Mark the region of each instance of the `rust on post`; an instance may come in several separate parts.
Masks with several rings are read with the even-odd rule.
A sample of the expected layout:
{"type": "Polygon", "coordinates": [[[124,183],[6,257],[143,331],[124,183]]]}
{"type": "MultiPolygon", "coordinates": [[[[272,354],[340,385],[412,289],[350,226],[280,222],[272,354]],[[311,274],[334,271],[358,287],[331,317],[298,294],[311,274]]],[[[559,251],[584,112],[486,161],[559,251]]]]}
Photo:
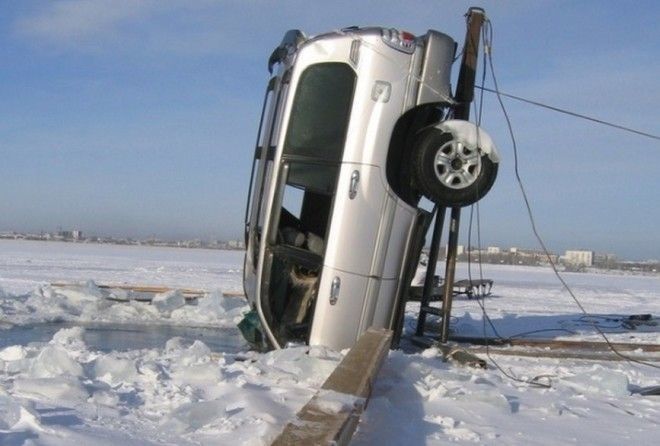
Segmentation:
{"type": "Polygon", "coordinates": [[[468,10],[467,16],[467,27],[462,57],[456,91],[455,98],[459,104],[455,107],[454,116],[457,119],[469,119],[470,105],[474,96],[474,88],[477,66],[480,35],[485,16],[484,9],[473,7],[468,10]]]}

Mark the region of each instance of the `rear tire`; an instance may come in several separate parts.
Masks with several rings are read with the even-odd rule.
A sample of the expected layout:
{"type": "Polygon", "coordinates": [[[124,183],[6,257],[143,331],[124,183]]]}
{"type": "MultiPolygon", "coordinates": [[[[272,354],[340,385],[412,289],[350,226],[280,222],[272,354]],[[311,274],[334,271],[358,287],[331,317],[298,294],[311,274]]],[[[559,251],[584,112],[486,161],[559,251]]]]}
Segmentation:
{"type": "Polygon", "coordinates": [[[450,133],[443,132],[434,127],[430,127],[421,131],[416,140],[413,149],[411,166],[413,178],[417,187],[425,197],[441,206],[458,207],[471,205],[485,196],[493,185],[497,175],[498,164],[493,162],[488,156],[477,149],[471,149],[454,139],[450,133]]]}

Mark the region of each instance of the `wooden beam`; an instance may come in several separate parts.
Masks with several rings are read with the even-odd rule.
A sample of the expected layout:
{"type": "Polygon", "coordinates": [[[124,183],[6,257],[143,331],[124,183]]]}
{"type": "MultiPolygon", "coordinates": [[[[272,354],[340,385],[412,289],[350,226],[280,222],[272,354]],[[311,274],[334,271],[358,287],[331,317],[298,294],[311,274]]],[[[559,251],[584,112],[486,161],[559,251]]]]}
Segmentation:
{"type": "Polygon", "coordinates": [[[466,14],[467,20],[467,26],[461,63],[458,78],[455,97],[458,103],[454,112],[454,118],[459,119],[468,120],[470,112],[470,105],[473,100],[474,94],[474,89],[477,66],[481,29],[485,18],[485,12],[482,8],[476,7],[471,7],[466,14]]]}
{"type": "Polygon", "coordinates": [[[604,351],[611,351],[611,346],[620,351],[625,351],[640,350],[646,352],[660,352],[660,344],[611,342],[609,344],[603,341],[566,340],[544,339],[528,339],[516,338],[510,339],[458,336],[451,336],[450,340],[461,343],[466,343],[478,345],[501,346],[517,346],[559,349],[578,349],[604,351]]]}
{"type": "MultiPolygon", "coordinates": [[[[118,289],[130,291],[150,293],[158,294],[174,290],[180,290],[184,295],[197,296],[206,294],[209,292],[201,289],[181,288],[172,288],[163,286],[147,285],[114,284],[96,284],[97,287],[103,289],[118,289]]],[[[81,286],[81,284],[59,282],[55,282],[50,284],[55,287],[64,287],[81,286]]]]}
{"type": "Polygon", "coordinates": [[[605,361],[624,361],[628,358],[650,362],[660,362],[660,345],[654,344],[620,343],[612,343],[617,350],[623,353],[623,356],[617,355],[604,342],[536,340],[519,345],[508,344],[502,340],[489,338],[488,346],[486,346],[483,338],[460,337],[454,336],[452,340],[463,342],[463,348],[459,348],[455,345],[443,345],[433,338],[412,336],[411,340],[413,344],[423,348],[435,347],[439,349],[444,359],[453,361],[461,365],[484,368],[488,367],[486,361],[474,355],[486,354],[527,357],[539,357],[565,359],[569,358],[574,359],[605,361]],[[464,345],[470,343],[474,345],[464,345]]]}
{"type": "MultiPolygon", "coordinates": [[[[97,287],[103,289],[118,289],[142,293],[159,294],[174,290],[180,290],[185,299],[195,299],[203,297],[209,293],[209,291],[201,289],[185,288],[174,288],[154,285],[108,284],[96,284],[97,287]]],[[[246,295],[241,291],[228,291],[222,293],[224,297],[243,297],[246,295]]],[[[50,285],[56,287],[70,287],[81,286],[81,284],[61,282],[55,282],[50,285]]],[[[132,300],[149,301],[152,299],[148,297],[141,299],[134,299],[132,300]]]]}
{"type": "Polygon", "coordinates": [[[298,413],[295,421],[288,423],[283,432],[271,443],[275,446],[316,445],[347,445],[356,429],[360,416],[366,405],[379,369],[389,350],[393,335],[391,330],[370,328],[363,334],[314,396],[298,413]]]}
{"type": "Polygon", "coordinates": [[[245,297],[245,293],[242,291],[223,291],[223,296],[226,297],[245,297]]]}
{"type": "Polygon", "coordinates": [[[601,361],[625,361],[629,359],[639,360],[647,362],[660,362],[660,356],[656,353],[651,353],[641,354],[637,352],[626,352],[622,354],[625,356],[620,356],[611,351],[598,350],[594,351],[589,350],[548,348],[529,348],[496,346],[473,346],[465,348],[467,352],[477,354],[483,354],[528,357],[538,357],[564,359],[575,359],[601,361]]]}

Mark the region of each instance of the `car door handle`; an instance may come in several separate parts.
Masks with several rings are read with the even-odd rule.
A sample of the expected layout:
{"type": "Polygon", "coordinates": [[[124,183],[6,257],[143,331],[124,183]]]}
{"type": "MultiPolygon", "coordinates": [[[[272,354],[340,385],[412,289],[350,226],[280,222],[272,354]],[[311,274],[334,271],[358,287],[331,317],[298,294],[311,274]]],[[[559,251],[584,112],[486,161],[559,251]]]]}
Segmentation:
{"type": "Polygon", "coordinates": [[[354,170],[351,175],[350,185],[349,190],[349,197],[351,200],[355,198],[357,194],[357,191],[360,178],[360,175],[358,170],[354,170]]]}
{"type": "Polygon", "coordinates": [[[341,284],[341,280],[340,278],[336,276],[333,280],[331,284],[330,297],[330,303],[331,305],[335,305],[337,303],[339,295],[341,284]]]}

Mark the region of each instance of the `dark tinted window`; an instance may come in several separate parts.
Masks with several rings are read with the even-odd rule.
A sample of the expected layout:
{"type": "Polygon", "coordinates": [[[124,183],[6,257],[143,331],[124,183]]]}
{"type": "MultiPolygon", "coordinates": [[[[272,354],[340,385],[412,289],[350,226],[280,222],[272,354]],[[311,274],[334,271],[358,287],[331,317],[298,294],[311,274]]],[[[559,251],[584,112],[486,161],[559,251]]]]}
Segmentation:
{"type": "Polygon", "coordinates": [[[290,168],[287,183],[293,185],[329,195],[333,195],[335,188],[338,171],[338,166],[303,163],[299,163],[295,162],[290,164],[290,168]]]}
{"type": "Polygon", "coordinates": [[[311,66],[302,73],[297,89],[292,109],[284,151],[285,154],[306,156],[331,161],[341,161],[344,143],[348,125],[353,95],[356,74],[348,65],[341,63],[325,63],[311,66]]]}

